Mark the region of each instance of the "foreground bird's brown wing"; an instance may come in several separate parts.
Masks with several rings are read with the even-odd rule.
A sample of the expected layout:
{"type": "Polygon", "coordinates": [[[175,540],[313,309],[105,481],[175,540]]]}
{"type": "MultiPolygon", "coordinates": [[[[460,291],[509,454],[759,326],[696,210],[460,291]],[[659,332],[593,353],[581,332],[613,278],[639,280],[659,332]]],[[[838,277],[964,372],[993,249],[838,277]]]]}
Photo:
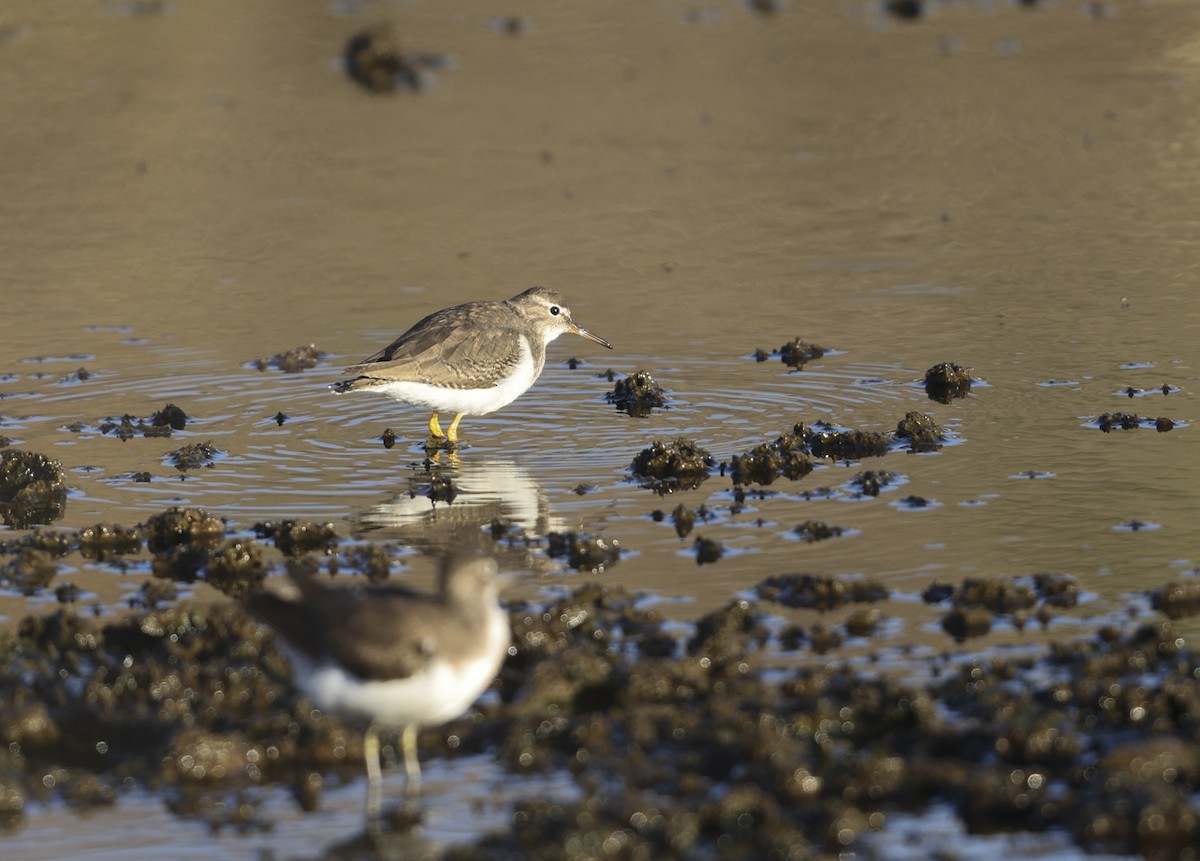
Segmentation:
{"type": "Polygon", "coordinates": [[[511,371],[520,359],[519,345],[520,331],[515,313],[508,317],[505,307],[499,303],[479,303],[439,311],[423,319],[385,348],[362,362],[345,369],[345,373],[362,375],[367,386],[373,381],[396,381],[434,383],[468,388],[479,387],[482,382],[494,385],[511,371]]]}

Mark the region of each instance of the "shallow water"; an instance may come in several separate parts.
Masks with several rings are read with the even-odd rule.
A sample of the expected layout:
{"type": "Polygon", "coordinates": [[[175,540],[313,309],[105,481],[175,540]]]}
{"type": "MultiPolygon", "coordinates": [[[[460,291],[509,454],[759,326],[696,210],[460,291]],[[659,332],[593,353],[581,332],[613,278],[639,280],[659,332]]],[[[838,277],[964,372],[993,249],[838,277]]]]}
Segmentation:
{"type": "MultiPolygon", "coordinates": [[[[926,21],[896,23],[872,3],[793,4],[764,17],[739,4],[520,4],[528,29],[506,37],[482,4],[47,4],[11,2],[0,19],[0,110],[21,133],[0,136],[1,205],[0,434],[63,462],[72,490],[62,528],[138,522],[172,504],[198,505],[246,530],[266,519],[330,520],[343,535],[397,542],[396,559],[420,583],[443,548],[474,538],[498,515],[536,535],[571,529],[619,540],[625,555],[603,573],[574,574],[539,551],[505,554],[513,599],[589,578],[663,596],[662,612],[689,620],[776,572],[865,573],[910,596],[935,579],[1068,571],[1090,598],[1076,615],[1115,618],[1131,597],[1194,570],[1200,463],[1191,454],[1200,326],[1195,238],[1198,9],[1175,1],[1127,6],[938,4],[926,21]],[[427,312],[463,300],[508,297],[537,282],[562,289],[581,323],[614,343],[611,353],[581,339],[559,339],[535,388],[500,414],[464,420],[461,462],[437,466],[461,492],[448,507],[419,495],[429,478],[419,446],[427,415],[372,395],[332,396],[340,368],[371,353],[427,312]],[[941,452],[822,466],[800,482],[779,481],[733,515],[728,478],[661,499],[628,478],[629,461],[656,438],[690,437],[724,461],[804,421],[888,432],[911,409],[930,413],[953,437],[941,452]],[[393,20],[407,49],[450,55],[423,92],[371,97],[346,80],[337,58],[348,35],[377,20],[393,20]],[[669,409],[633,420],[604,403],[606,369],[649,371],[670,394],[669,409]],[[196,420],[171,438],[119,440],[97,429],[107,416],[147,415],[174,402],[196,420]],[[980,380],[966,400],[936,405],[917,383],[939,361],[969,365],[980,380]],[[835,350],[798,372],[750,356],[799,336],[835,350]],[[255,370],[252,360],[311,342],[328,354],[317,368],[298,374],[255,370]],[[1088,423],[1116,410],[1176,419],[1177,429],[1102,432],[1088,423]],[[852,499],[845,482],[867,467],[898,471],[905,481],[874,499],[852,499]],[[221,452],[213,467],[181,475],[165,457],[183,444],[210,440],[221,452]],[[650,513],[682,503],[715,511],[686,541],[650,513]],[[809,518],[846,527],[851,535],[806,545],[787,533],[809,518]],[[690,549],[696,534],[723,541],[730,554],[699,567],[690,549]],[[895,504],[912,493],[935,503],[918,511],[895,504]],[[378,439],[387,427],[401,439],[390,451],[378,439]]],[[[140,562],[123,571],[75,558],[64,572],[103,613],[118,612],[149,572],[140,562]]],[[[919,609],[891,603],[898,636],[947,643],[919,609]]],[[[0,589],[5,623],[53,602],[0,589]]],[[[278,828],[272,846],[284,855],[312,848],[278,828]]]]}

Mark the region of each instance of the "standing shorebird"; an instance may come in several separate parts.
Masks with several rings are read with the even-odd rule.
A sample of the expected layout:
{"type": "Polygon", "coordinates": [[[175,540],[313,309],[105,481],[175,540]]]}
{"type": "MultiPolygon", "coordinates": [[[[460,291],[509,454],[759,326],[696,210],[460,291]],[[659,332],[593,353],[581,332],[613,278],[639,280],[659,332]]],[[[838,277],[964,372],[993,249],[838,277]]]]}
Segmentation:
{"type": "Polygon", "coordinates": [[[512,639],[508,617],[499,605],[496,561],[482,556],[455,556],[443,561],[437,594],[427,596],[395,585],[334,588],[317,582],[314,566],[296,562],[288,566],[297,594],[289,597],[266,590],[246,596],[247,610],[274,629],[292,665],[296,684],[321,710],[367,722],[363,748],[368,779],[367,812],[370,817],[379,812],[381,779],[378,733],[381,729],[400,729],[410,795],[420,792],[420,770],[416,744],[418,728],[441,724],[462,714],[494,679],[512,639]]]}
{"type": "Polygon", "coordinates": [[[473,302],[450,307],[425,317],[381,351],[344,371],[357,376],[334,385],[334,392],[367,391],[382,393],[397,400],[434,410],[428,427],[434,441],[458,445],[458,426],[464,415],[485,415],[506,406],[530,388],[543,370],[547,345],[564,333],[575,333],[610,349],[613,345],[576,324],[562,296],[556,290],[536,286],[508,300],[499,302],[473,302]],[[439,422],[439,412],[454,411],[455,417],[444,433],[439,422]]]}

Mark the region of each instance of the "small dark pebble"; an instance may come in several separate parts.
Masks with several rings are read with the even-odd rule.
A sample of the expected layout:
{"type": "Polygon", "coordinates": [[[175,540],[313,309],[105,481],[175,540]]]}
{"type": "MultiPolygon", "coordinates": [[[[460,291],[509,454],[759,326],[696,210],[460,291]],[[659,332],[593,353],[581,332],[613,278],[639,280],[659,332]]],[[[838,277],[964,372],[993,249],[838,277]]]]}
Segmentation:
{"type": "Polygon", "coordinates": [[[385,25],[379,25],[352,36],[346,45],[345,54],[347,72],[354,81],[370,92],[378,94],[392,93],[401,88],[419,91],[421,84],[418,65],[402,53],[390,27],[385,25]]]}
{"type": "Polygon", "coordinates": [[[901,20],[910,21],[918,20],[923,14],[923,4],[922,0],[887,0],[885,7],[886,11],[892,16],[901,20]]]}
{"type": "Polygon", "coordinates": [[[572,370],[576,370],[580,366],[581,362],[577,357],[570,357],[566,362],[567,367],[572,370]]]}
{"type": "Polygon", "coordinates": [[[617,372],[613,368],[609,368],[604,371],[597,374],[596,377],[607,379],[608,382],[614,382],[617,376],[617,372]]]}
{"type": "Polygon", "coordinates": [[[681,503],[673,511],[671,515],[675,530],[677,534],[681,539],[687,537],[691,532],[694,527],[696,516],[695,512],[690,508],[681,503]]]}
{"type": "Polygon", "coordinates": [[[282,426],[290,417],[285,414],[281,410],[272,418],[277,424],[278,426],[282,426]]]}
{"type": "Polygon", "coordinates": [[[389,428],[382,433],[381,437],[382,443],[386,450],[394,447],[396,442],[396,434],[389,428]]]}
{"type": "Polygon", "coordinates": [[[1175,426],[1174,420],[1166,417],[1158,417],[1155,421],[1155,427],[1158,432],[1167,432],[1172,430],[1175,426]]]}
{"type": "Polygon", "coordinates": [[[724,547],[719,541],[712,539],[699,536],[695,539],[693,547],[696,559],[698,565],[711,564],[721,559],[725,552],[724,547]]]}

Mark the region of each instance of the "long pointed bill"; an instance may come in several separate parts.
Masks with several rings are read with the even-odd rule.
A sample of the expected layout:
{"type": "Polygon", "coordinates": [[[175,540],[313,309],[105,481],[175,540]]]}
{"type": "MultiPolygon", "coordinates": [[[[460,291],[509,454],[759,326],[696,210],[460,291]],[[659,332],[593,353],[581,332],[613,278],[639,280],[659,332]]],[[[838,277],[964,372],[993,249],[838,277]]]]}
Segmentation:
{"type": "Polygon", "coordinates": [[[605,347],[609,349],[613,349],[612,345],[604,339],[590,332],[576,324],[572,323],[572,331],[576,334],[581,336],[605,347]]]}

